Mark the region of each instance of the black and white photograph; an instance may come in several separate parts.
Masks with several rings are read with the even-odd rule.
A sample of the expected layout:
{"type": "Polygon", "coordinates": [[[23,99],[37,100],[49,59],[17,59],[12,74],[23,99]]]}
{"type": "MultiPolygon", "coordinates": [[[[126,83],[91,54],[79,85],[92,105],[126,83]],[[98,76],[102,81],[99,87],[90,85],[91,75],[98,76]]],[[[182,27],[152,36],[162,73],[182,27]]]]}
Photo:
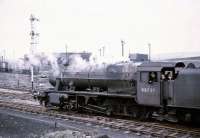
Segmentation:
{"type": "Polygon", "coordinates": [[[0,138],[200,138],[200,0],[0,0],[0,138]]]}

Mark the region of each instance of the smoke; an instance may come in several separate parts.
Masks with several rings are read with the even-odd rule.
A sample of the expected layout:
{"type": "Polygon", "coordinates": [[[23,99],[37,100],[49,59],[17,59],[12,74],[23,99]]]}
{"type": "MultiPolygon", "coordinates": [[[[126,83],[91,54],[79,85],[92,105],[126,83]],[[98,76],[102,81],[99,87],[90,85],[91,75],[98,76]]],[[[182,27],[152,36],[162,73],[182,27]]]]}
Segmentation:
{"type": "Polygon", "coordinates": [[[96,72],[94,71],[100,72],[104,72],[106,71],[108,66],[115,65],[117,65],[121,67],[121,72],[127,72],[131,70],[132,67],[134,71],[135,69],[135,64],[131,62],[130,61],[128,58],[118,57],[100,57],[93,55],[90,56],[89,61],[86,61],[88,60],[82,58],[81,55],[75,54],[77,55],[71,55],[69,58],[69,67],[68,65],[65,71],[70,72],[96,72]]]}
{"type": "Polygon", "coordinates": [[[94,57],[92,55],[89,59],[89,61],[86,61],[88,60],[82,58],[81,55],[77,54],[75,55],[71,55],[69,58],[69,66],[67,67],[67,71],[72,72],[89,72],[98,70],[103,72],[107,64],[102,62],[96,61],[98,60],[94,57]]]}
{"type": "Polygon", "coordinates": [[[33,55],[29,55],[29,66],[33,66],[31,65],[35,66],[40,67],[40,69],[44,67],[45,66],[47,66],[50,74],[53,74],[53,76],[57,76],[60,75],[61,67],[58,65],[57,58],[54,54],[50,53],[52,54],[44,53],[40,53],[42,54],[33,55]]]}
{"type": "Polygon", "coordinates": [[[82,59],[82,57],[81,56],[77,54],[78,55],[73,55],[69,57],[69,67],[68,65],[67,70],[72,72],[73,71],[80,72],[85,71],[89,71],[91,67],[90,64],[90,62],[85,61],[87,60],[82,59]]]}
{"type": "MultiPolygon", "coordinates": [[[[42,68],[47,64],[48,68],[49,75],[52,75],[56,77],[60,76],[62,71],[69,72],[105,72],[107,71],[107,67],[112,65],[116,65],[121,66],[118,68],[121,68],[121,72],[126,72],[130,71],[130,68],[134,68],[132,69],[135,70],[135,63],[133,66],[133,63],[129,61],[129,58],[108,56],[104,56],[100,57],[93,54],[89,57],[89,59],[86,58],[84,59],[81,54],[73,54],[68,57],[66,60],[66,56],[59,56],[61,55],[56,56],[56,54],[40,53],[41,54],[30,55],[26,55],[22,58],[17,60],[12,60],[12,65],[19,69],[25,69],[29,70],[31,66],[34,66],[42,68]],[[67,66],[66,65],[65,67],[66,63],[68,63],[67,66]]],[[[115,71],[117,70],[112,70],[115,71]]]]}
{"type": "Polygon", "coordinates": [[[41,66],[40,60],[38,55],[38,57],[35,55],[29,55],[28,57],[28,61],[26,62],[30,65],[28,66],[41,66]]]}
{"type": "Polygon", "coordinates": [[[39,53],[32,55],[34,54],[24,55],[23,57],[16,59],[9,59],[7,60],[9,64],[9,68],[13,69],[13,71],[21,72],[23,70],[30,70],[31,66],[33,66],[40,69],[41,71],[44,68],[46,68],[46,70],[51,70],[55,76],[59,75],[60,71],[60,68],[57,63],[57,59],[53,54],[43,53],[39,53]]]}
{"type": "Polygon", "coordinates": [[[57,58],[52,54],[50,54],[47,56],[47,60],[50,62],[51,66],[51,72],[52,72],[54,76],[58,76],[60,73],[60,68],[57,62],[57,58]]]}

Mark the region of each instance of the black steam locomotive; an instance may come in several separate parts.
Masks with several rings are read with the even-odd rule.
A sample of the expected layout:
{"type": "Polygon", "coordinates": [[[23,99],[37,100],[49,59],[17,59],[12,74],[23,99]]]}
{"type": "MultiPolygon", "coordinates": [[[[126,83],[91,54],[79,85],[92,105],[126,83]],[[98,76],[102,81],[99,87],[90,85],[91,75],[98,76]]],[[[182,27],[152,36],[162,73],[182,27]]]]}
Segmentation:
{"type": "Polygon", "coordinates": [[[49,80],[55,89],[39,92],[35,96],[40,102],[46,106],[57,106],[69,110],[82,110],[110,115],[118,115],[129,116],[144,119],[151,117],[161,120],[166,120],[174,122],[180,121],[199,121],[200,109],[200,69],[195,67],[193,64],[186,65],[184,63],[154,62],[148,62],[137,66],[133,65],[130,63],[122,63],[110,65],[100,71],[94,71],[96,70],[78,72],[72,71],[64,71],[58,76],[50,76],[49,80]]]}

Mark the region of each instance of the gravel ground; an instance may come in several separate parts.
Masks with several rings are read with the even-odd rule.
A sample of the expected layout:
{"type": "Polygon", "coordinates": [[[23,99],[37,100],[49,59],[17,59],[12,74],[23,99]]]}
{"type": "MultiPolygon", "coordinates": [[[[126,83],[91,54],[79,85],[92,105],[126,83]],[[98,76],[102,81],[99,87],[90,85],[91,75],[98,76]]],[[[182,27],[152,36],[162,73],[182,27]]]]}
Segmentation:
{"type": "MultiPolygon", "coordinates": [[[[44,116],[28,113],[24,113],[7,109],[0,108],[0,138],[39,138],[37,137],[46,138],[55,138],[53,137],[62,138],[144,138],[146,137],[151,138],[148,136],[137,134],[127,131],[116,129],[111,128],[99,125],[88,123],[84,123],[71,120],[66,120],[53,118],[48,116],[44,116]]],[[[0,87],[18,89],[31,90],[30,75],[19,74],[5,73],[0,73],[0,87]]],[[[48,83],[48,78],[44,78],[39,75],[34,77],[36,89],[40,89],[41,90],[53,87],[48,83]]]]}
{"type": "Polygon", "coordinates": [[[38,121],[33,119],[25,118],[13,115],[8,114],[4,112],[0,112],[0,137],[11,138],[32,138],[41,137],[41,136],[46,134],[49,132],[57,131],[60,130],[64,130],[64,128],[60,127],[55,128],[54,125],[46,122],[38,121]]]}
{"type": "MultiPolygon", "coordinates": [[[[31,90],[32,85],[31,82],[31,76],[29,75],[22,74],[6,73],[0,72],[0,87],[6,88],[19,89],[27,90],[31,90]]],[[[50,85],[47,77],[40,77],[43,75],[39,74],[41,75],[35,75],[34,78],[34,85],[36,89],[44,90],[50,88],[52,88],[52,86],[50,85]]]]}
{"type": "Polygon", "coordinates": [[[138,135],[134,133],[127,131],[120,130],[93,124],[89,123],[85,123],[79,122],[73,120],[69,120],[65,119],[66,120],[51,117],[28,113],[16,111],[10,109],[0,108],[0,138],[40,138],[93,138],[146,138],[150,138],[150,136],[138,135]]]}

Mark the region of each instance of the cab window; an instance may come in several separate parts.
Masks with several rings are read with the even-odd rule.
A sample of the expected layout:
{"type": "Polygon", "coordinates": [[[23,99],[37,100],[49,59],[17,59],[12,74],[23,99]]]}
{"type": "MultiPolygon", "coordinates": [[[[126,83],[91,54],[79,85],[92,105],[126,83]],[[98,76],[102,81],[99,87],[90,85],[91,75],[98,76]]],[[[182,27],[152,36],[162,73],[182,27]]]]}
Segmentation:
{"type": "Polygon", "coordinates": [[[148,81],[149,83],[158,82],[157,72],[149,72],[148,77],[148,81]]]}

